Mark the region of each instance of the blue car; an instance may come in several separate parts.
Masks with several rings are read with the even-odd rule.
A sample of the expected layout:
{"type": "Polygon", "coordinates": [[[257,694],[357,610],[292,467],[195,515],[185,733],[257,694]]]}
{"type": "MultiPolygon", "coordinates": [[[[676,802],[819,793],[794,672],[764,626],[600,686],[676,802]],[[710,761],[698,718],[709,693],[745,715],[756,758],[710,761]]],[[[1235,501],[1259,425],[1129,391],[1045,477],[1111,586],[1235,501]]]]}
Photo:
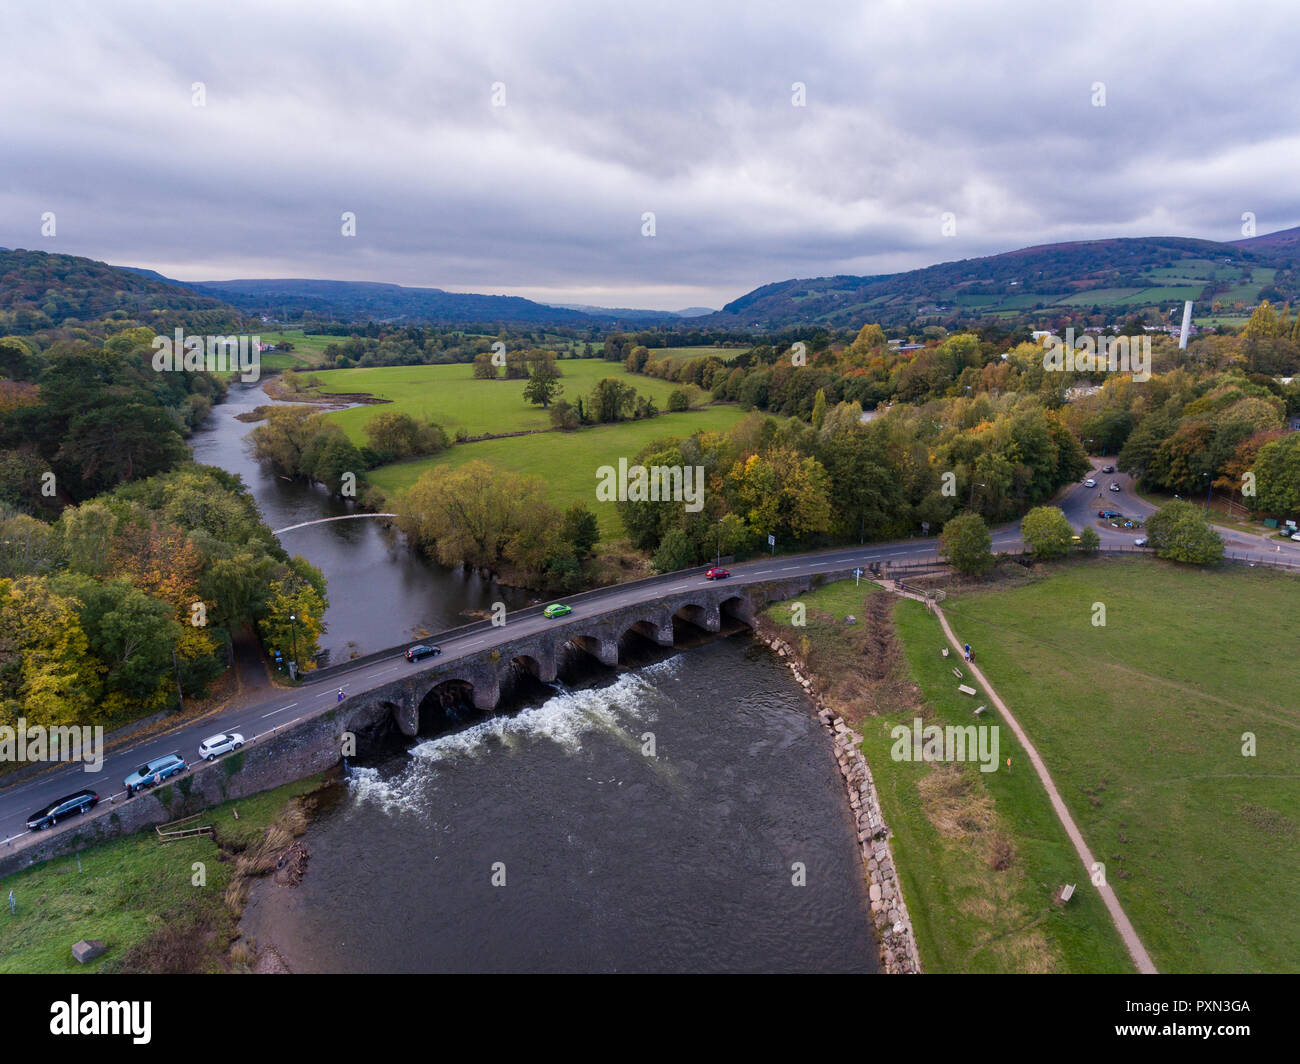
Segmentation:
{"type": "Polygon", "coordinates": [[[138,791],[152,786],[180,772],[185,771],[188,766],[184,759],[175,753],[171,753],[154,759],[139,767],[123,781],[128,795],[132,795],[138,791]]]}

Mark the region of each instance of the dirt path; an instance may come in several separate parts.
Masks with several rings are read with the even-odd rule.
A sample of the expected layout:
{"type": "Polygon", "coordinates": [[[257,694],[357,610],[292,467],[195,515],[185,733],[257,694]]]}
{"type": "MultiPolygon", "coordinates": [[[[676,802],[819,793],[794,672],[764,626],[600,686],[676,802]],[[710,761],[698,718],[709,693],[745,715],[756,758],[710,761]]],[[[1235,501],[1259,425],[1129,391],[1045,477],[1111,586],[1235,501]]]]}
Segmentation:
{"type": "MultiPolygon", "coordinates": [[[[1050,799],[1052,806],[1065,829],[1090,879],[1094,858],[1051,777],[1044,762],[1024,730],[991,684],[974,663],[969,661],[966,666],[982,686],[1024,749],[1050,799]]],[[[1157,974],[1157,970],[1110,885],[1107,883],[1097,888],[1138,971],[1144,974],[1157,974]]],[[[942,609],[937,603],[929,604],[937,616],[950,643],[959,655],[964,655],[964,646],[954,634],[942,609]]],[[[926,603],[924,596],[911,592],[900,592],[907,597],[926,603]]],[[[896,582],[892,585],[895,593],[899,593],[896,582]]]]}

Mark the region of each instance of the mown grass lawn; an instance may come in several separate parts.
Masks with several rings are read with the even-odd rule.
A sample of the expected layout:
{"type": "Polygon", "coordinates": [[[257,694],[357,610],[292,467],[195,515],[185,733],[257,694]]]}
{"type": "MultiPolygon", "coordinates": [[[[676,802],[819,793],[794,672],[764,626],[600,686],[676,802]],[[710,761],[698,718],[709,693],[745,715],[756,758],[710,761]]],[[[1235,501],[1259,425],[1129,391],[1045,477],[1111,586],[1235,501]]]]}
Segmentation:
{"type": "MultiPolygon", "coordinates": [[[[59,973],[115,970],[127,951],[173,920],[205,924],[211,932],[193,946],[209,970],[220,970],[219,958],[236,924],[222,898],[232,873],[232,862],[218,860],[219,846],[209,837],[162,843],[151,829],[99,844],[74,855],[45,862],[0,881],[0,891],[6,899],[12,888],[17,902],[16,916],[0,908],[0,973],[59,973]],[[70,949],[80,939],[100,939],[107,947],[106,954],[84,966],[74,960],[70,949]],[[204,864],[206,885],[193,886],[195,861],[204,864]]],[[[321,777],[314,776],[250,797],[229,802],[210,810],[200,822],[213,825],[219,839],[236,850],[253,843],[291,799],[315,789],[321,777]]]]}
{"type": "MultiPolygon", "coordinates": [[[[475,380],[471,364],[359,368],[311,372],[326,393],[365,393],[391,401],[381,406],[367,405],[329,414],[358,445],[367,442],[363,426],[380,411],[402,411],[442,426],[451,437],[460,429],[470,436],[551,429],[549,412],[523,399],[526,380],[475,380]]],[[[621,364],[595,359],[560,360],[562,397],[574,404],[580,396],[585,401],[599,380],[612,376],[632,385],[638,392],[653,398],[661,411],[666,409],[668,397],[677,386],[654,378],[628,374],[621,364]]]]}
{"type": "MultiPolygon", "coordinates": [[[[918,603],[900,600],[891,605],[897,634],[902,639],[901,671],[920,689],[920,703],[891,695],[873,696],[875,715],[858,715],[855,726],[864,736],[862,748],[874,776],[924,969],[930,972],[1127,972],[1133,969],[1098,894],[1091,889],[1067,837],[1020,748],[1006,727],[999,728],[998,771],[982,773],[977,763],[942,765],[920,761],[895,761],[893,729],[921,715],[925,724],[966,726],[975,723],[973,708],[989,700],[960,694],[952,670],[957,661],[940,653],[946,642],[937,619],[918,603]],[[1074,898],[1064,907],[1053,900],[1063,883],[1077,883],[1074,898]],[[1011,853],[1005,868],[994,868],[994,856],[1011,853]]],[[[859,645],[858,627],[843,625],[846,614],[865,619],[868,596],[885,594],[873,585],[845,580],[799,596],[808,609],[805,628],[789,628],[789,638],[796,647],[805,639],[810,663],[818,676],[843,676],[870,664],[871,649],[859,645]]],[[[767,617],[788,626],[791,603],[770,607],[767,617]]]]}
{"type": "Polygon", "coordinates": [[[1300,923],[1294,918],[1300,898],[1300,666],[1291,621],[1300,586],[1295,577],[1272,570],[1234,566],[1204,572],[1150,559],[1104,558],[1039,569],[1030,583],[1003,591],[962,593],[944,604],[957,635],[975,647],[982,666],[1034,740],[1084,834],[1158,968],[1171,972],[1295,971],[1300,965],[1300,923]],[[1242,756],[1248,735],[1254,737],[1255,756],[1242,756]]]}
{"type": "Polygon", "coordinates": [[[379,487],[394,506],[396,497],[429,469],[458,467],[469,461],[482,460],[517,473],[542,477],[546,482],[551,503],[562,510],[576,503],[583,503],[597,515],[603,539],[622,537],[623,529],[614,504],[596,500],[597,469],[604,464],[616,467],[621,456],[630,461],[645,444],[658,439],[688,436],[698,431],[724,431],[746,415],[735,406],[710,406],[697,411],[667,414],[651,419],[584,428],[574,432],[549,432],[462,444],[431,457],[382,467],[366,473],[367,480],[379,487]]]}

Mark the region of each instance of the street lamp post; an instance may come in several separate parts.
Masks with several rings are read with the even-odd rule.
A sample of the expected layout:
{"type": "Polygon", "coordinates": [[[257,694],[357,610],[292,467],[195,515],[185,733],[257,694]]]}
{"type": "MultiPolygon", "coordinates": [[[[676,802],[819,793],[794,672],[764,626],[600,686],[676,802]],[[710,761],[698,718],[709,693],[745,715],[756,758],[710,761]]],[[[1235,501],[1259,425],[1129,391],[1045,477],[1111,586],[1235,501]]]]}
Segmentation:
{"type": "Polygon", "coordinates": [[[976,486],[982,488],[986,486],[986,485],[982,483],[976,485],[976,483],[972,482],[969,508],[973,514],[974,509],[973,500],[976,486]]]}
{"type": "Polygon", "coordinates": [[[721,563],[721,549],[720,545],[721,541],[721,526],[723,522],[723,519],[719,519],[717,525],[718,552],[717,553],[717,565],[720,569],[721,563]]]}
{"type": "Polygon", "coordinates": [[[1211,473],[1208,472],[1203,474],[1207,479],[1206,519],[1208,520],[1210,516],[1210,508],[1212,493],[1212,488],[1213,482],[1211,473]]]}
{"type": "Polygon", "coordinates": [[[296,676],[298,668],[296,642],[296,615],[292,613],[290,617],[291,625],[291,630],[293,661],[292,678],[296,680],[296,676]]]}

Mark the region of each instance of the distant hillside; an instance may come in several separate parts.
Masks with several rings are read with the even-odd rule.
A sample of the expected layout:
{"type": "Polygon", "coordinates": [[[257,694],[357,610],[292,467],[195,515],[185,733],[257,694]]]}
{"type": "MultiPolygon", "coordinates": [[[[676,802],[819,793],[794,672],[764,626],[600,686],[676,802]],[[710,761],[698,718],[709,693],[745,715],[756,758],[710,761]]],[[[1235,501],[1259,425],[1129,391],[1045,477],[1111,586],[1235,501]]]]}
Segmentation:
{"type": "Polygon", "coordinates": [[[1019,318],[1034,312],[1097,312],[1118,317],[1149,309],[1165,312],[1185,299],[1249,306],[1264,298],[1296,301],[1300,291],[1296,268],[1300,260],[1300,229],[1228,244],[1185,238],[1130,238],[1042,245],[981,258],[949,262],[904,273],[872,276],[839,276],[791,280],[763,286],[726,305],[720,312],[695,320],[701,326],[774,329],[802,323],[852,328],[868,321],[902,325],[925,319],[946,323],[1019,318]]]}
{"type": "Polygon", "coordinates": [[[1294,262],[1300,249],[1300,226],[1250,238],[1242,238],[1229,242],[1234,246],[1269,257],[1279,258],[1288,257],[1294,262]]]}
{"type": "Polygon", "coordinates": [[[669,321],[682,315],[677,312],[630,308],[607,308],[593,305],[553,303],[545,305],[579,312],[585,315],[602,319],[614,319],[628,322],[669,321]]]}
{"type": "Polygon", "coordinates": [[[108,317],[145,324],[162,333],[179,326],[196,331],[228,333],[238,331],[241,317],[235,309],[219,300],[164,279],[150,272],[116,267],[85,257],[19,249],[0,251],[0,334],[28,334],[64,325],[70,319],[83,325],[108,317]]]}
{"type": "Polygon", "coordinates": [[[191,283],[190,288],[226,301],[248,313],[296,320],[305,315],[342,321],[411,322],[438,324],[547,324],[583,326],[595,323],[597,319],[576,310],[550,306],[519,297],[455,293],[432,288],[405,287],[393,284],[302,279],[250,279],[191,283]]]}

